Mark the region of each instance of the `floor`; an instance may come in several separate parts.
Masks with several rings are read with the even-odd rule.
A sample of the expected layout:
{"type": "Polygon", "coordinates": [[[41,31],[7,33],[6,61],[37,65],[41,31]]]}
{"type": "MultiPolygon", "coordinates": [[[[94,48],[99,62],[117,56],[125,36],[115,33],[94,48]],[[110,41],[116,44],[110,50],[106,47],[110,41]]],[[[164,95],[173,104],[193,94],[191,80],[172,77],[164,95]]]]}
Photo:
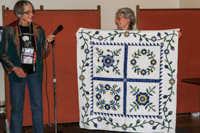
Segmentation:
{"type": "MultiPolygon", "coordinates": [[[[177,117],[176,127],[180,130],[176,133],[200,133],[200,117],[198,116],[193,116],[189,114],[181,114],[177,115],[177,117]]],[[[79,128],[79,124],[78,122],[76,123],[58,124],[57,129],[58,133],[115,133],[113,132],[98,131],[82,129],[79,128]]],[[[6,126],[5,125],[5,114],[0,114],[0,133],[6,133],[5,130],[6,126]]],[[[55,127],[53,126],[46,126],[45,129],[45,133],[55,133],[55,127]]],[[[23,127],[23,129],[22,133],[32,133],[32,128],[30,127],[23,127]]],[[[118,133],[120,132],[115,132],[118,133]]]]}
{"type": "Polygon", "coordinates": [[[176,127],[182,129],[186,131],[189,131],[191,133],[200,133],[200,116],[193,116],[189,114],[183,114],[181,115],[177,115],[176,123],[176,127]]]}

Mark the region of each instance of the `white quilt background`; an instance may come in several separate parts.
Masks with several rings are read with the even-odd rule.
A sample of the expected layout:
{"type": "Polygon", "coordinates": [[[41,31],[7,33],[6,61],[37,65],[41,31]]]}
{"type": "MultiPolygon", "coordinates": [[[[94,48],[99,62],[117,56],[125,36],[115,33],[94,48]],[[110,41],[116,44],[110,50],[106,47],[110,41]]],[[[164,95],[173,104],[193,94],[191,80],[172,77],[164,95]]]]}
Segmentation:
{"type": "Polygon", "coordinates": [[[81,128],[97,130],[132,132],[166,132],[175,133],[176,117],[176,104],[177,82],[177,70],[178,48],[178,29],[153,31],[131,31],[109,30],[108,31],[93,29],[87,29],[81,28],[76,32],[77,40],[77,65],[78,81],[79,101],[80,119],[79,123],[81,128]]]}

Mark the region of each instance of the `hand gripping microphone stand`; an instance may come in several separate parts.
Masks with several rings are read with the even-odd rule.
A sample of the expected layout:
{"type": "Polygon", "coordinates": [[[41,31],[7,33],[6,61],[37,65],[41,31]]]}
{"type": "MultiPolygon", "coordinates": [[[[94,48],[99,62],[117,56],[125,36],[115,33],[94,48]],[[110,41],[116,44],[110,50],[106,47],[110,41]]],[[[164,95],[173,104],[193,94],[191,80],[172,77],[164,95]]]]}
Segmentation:
{"type": "MultiPolygon", "coordinates": [[[[55,45],[54,47],[54,41],[51,42],[52,46],[53,58],[53,77],[54,91],[54,103],[55,117],[55,133],[57,133],[57,111],[56,96],[56,85],[55,70],[55,58],[54,49],[55,45]]],[[[55,35],[64,28],[63,27],[61,24],[56,30],[57,31],[55,31],[51,34],[55,35]]]]}

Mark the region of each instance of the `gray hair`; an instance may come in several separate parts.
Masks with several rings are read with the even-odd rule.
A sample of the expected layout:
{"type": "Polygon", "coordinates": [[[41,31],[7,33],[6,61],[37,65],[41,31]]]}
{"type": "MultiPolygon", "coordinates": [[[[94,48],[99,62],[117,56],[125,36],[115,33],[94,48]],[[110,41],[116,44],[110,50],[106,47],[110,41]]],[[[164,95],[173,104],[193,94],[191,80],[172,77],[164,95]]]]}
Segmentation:
{"type": "Polygon", "coordinates": [[[117,9],[119,10],[116,12],[116,18],[118,14],[119,13],[122,17],[126,18],[129,18],[130,20],[129,26],[132,30],[132,27],[136,20],[135,19],[135,15],[132,9],[126,7],[124,8],[117,9]]]}
{"type": "Polygon", "coordinates": [[[34,8],[31,2],[30,2],[26,0],[20,0],[17,2],[16,3],[14,6],[14,9],[13,10],[15,15],[19,18],[19,15],[22,16],[24,15],[24,10],[25,6],[30,5],[33,7],[33,11],[34,9],[34,8]]]}

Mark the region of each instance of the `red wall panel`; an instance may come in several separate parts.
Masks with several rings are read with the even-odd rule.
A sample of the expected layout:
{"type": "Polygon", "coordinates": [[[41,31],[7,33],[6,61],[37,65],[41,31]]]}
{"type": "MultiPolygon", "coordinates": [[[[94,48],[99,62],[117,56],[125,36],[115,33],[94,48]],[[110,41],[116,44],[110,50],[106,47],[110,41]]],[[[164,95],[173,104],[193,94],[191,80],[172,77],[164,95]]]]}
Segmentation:
{"type": "Polygon", "coordinates": [[[138,17],[137,19],[138,23],[138,29],[143,30],[160,30],[169,29],[180,28],[182,35],[181,39],[179,40],[178,59],[178,70],[177,93],[177,113],[199,112],[200,105],[199,100],[199,86],[181,82],[181,79],[190,78],[199,78],[200,76],[200,56],[199,52],[200,48],[199,42],[200,20],[200,9],[139,9],[137,13],[138,17]]]}

